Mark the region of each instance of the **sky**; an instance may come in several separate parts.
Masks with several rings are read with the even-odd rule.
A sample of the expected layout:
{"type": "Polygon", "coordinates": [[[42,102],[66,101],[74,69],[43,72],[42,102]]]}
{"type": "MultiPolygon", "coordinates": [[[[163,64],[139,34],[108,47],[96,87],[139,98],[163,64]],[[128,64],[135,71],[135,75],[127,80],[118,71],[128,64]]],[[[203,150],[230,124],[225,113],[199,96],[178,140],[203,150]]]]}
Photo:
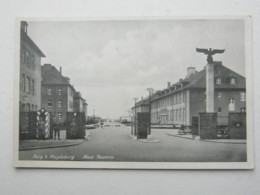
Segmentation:
{"type": "Polygon", "coordinates": [[[244,31],[244,24],[243,20],[187,20],[152,20],[76,21],[32,21],[28,22],[28,34],[43,52],[47,57],[42,59],[42,64],[47,63],[54,65],[58,70],[61,65],[63,75],[70,77],[71,84],[78,90],[87,101],[88,105],[88,115],[93,115],[93,113],[104,118],[116,119],[122,116],[128,116],[130,108],[134,106],[134,102],[133,98],[139,98],[148,96],[147,88],[152,88],[155,90],[161,90],[167,87],[167,82],[175,83],[181,78],[186,76],[188,67],[193,66],[199,71],[203,69],[207,62],[204,54],[196,52],[196,47],[205,48],[225,49],[224,54],[217,54],[212,57],[216,61],[221,61],[227,67],[244,76],[245,76],[245,54],[244,31]]]}

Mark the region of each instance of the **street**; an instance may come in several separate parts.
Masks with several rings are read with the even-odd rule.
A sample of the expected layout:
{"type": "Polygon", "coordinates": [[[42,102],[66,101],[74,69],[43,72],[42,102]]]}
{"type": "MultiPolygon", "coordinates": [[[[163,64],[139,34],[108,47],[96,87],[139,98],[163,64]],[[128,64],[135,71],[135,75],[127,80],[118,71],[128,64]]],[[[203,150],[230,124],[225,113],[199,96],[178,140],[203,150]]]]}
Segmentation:
{"type": "Polygon", "coordinates": [[[162,162],[237,162],[246,161],[246,144],[214,143],[196,140],[186,139],[167,135],[167,133],[177,130],[167,129],[152,129],[152,134],[153,138],[159,140],[159,143],[144,143],[133,139],[129,136],[131,132],[131,128],[124,125],[116,126],[116,123],[106,123],[103,128],[99,128],[90,130],[86,130],[89,134],[89,139],[84,141],[82,144],[74,146],[54,148],[33,150],[21,151],[19,154],[20,160],[64,160],[91,161],[131,161],[162,162]]]}

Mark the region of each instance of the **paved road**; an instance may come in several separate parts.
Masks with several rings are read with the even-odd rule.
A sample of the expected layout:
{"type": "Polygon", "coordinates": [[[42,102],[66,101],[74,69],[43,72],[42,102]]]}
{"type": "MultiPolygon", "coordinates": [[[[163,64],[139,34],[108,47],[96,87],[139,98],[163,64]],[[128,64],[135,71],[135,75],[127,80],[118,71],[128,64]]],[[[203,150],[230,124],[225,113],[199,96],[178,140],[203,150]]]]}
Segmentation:
{"type": "Polygon", "coordinates": [[[166,129],[152,129],[152,136],[161,141],[158,143],[143,143],[132,139],[128,136],[131,131],[130,127],[123,126],[115,127],[114,123],[111,123],[112,126],[90,130],[90,139],[77,146],[58,148],[45,149],[26,151],[20,151],[20,159],[23,160],[36,159],[46,155],[53,157],[47,160],[54,160],[61,155],[61,159],[70,160],[72,159],[66,159],[71,157],[75,160],[85,160],[89,161],[93,160],[98,161],[102,160],[111,161],[159,161],[182,162],[223,162],[246,161],[246,144],[213,143],[192,140],[170,136],[166,133],[174,130],[166,129]]]}

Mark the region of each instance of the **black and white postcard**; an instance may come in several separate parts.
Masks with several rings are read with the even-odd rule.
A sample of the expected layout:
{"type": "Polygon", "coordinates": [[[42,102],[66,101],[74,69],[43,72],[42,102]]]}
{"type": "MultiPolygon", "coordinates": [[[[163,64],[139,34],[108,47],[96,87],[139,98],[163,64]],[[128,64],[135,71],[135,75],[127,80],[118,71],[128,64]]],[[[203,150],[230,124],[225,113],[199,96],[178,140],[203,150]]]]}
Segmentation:
{"type": "Polygon", "coordinates": [[[253,109],[251,17],[171,17],[165,18],[149,17],[143,18],[19,18],[16,22],[15,80],[14,167],[131,169],[254,169],[253,144],[253,109]]]}

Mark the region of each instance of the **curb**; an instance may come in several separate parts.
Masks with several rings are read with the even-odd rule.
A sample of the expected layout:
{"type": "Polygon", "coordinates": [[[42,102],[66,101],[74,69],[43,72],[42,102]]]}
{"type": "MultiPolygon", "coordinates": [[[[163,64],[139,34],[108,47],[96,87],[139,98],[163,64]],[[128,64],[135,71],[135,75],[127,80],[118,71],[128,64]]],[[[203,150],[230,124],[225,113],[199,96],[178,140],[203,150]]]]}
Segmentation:
{"type": "Polygon", "coordinates": [[[205,140],[202,139],[196,140],[192,138],[184,137],[176,135],[171,135],[173,134],[166,133],[167,135],[176,137],[180,138],[187,139],[195,141],[201,141],[205,142],[218,143],[233,144],[248,144],[245,142],[246,143],[242,142],[227,142],[219,141],[205,140]]]}
{"type": "Polygon", "coordinates": [[[55,148],[64,147],[73,146],[81,144],[86,140],[88,139],[85,139],[81,141],[82,142],[76,143],[65,144],[59,145],[45,146],[27,147],[29,148],[19,148],[19,151],[34,150],[40,149],[55,148]]]}

